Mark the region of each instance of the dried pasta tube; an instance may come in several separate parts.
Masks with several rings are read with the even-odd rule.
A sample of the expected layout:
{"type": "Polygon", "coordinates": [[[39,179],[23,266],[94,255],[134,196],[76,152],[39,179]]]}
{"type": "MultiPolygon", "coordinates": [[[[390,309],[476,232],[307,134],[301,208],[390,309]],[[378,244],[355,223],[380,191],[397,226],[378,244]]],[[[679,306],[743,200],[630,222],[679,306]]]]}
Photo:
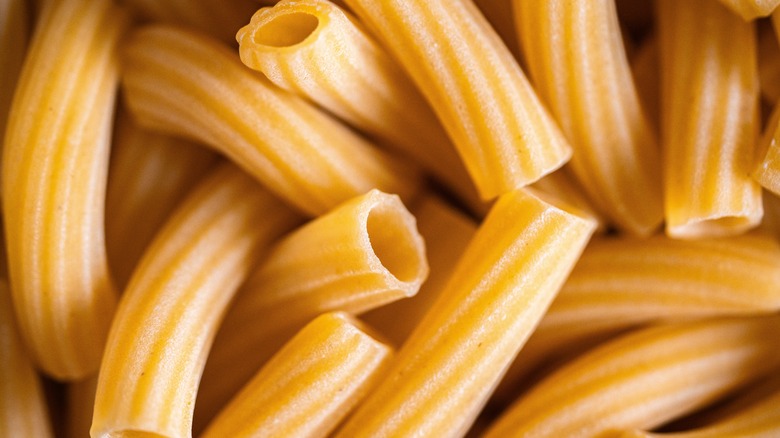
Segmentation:
{"type": "Polygon", "coordinates": [[[596,211],[591,202],[583,192],[580,185],[571,177],[568,171],[569,166],[567,165],[547,175],[530,186],[538,194],[555,198],[558,202],[562,202],[572,206],[578,209],[585,215],[595,220],[598,224],[598,231],[605,231],[607,226],[604,215],[596,211]]]}
{"type": "Polygon", "coordinates": [[[48,416],[46,402],[39,378],[33,365],[28,356],[17,329],[11,300],[10,291],[5,280],[0,280],[0,355],[2,362],[0,369],[0,436],[7,437],[54,437],[48,416]]]}
{"type": "Polygon", "coordinates": [[[217,157],[213,152],[189,142],[141,129],[126,114],[120,114],[115,131],[110,162],[106,204],[106,237],[108,256],[117,285],[123,290],[145,249],[159,229],[178,204],[216,161],[217,157]]]}
{"type": "Polygon", "coordinates": [[[720,0],[720,2],[747,21],[762,17],[769,16],[780,4],[780,0],[720,0]]]}
{"type": "Polygon", "coordinates": [[[121,300],[111,330],[100,370],[91,433],[92,437],[108,437],[141,434],[169,437],[191,436],[193,406],[200,377],[211,342],[227,306],[236,291],[269,243],[296,224],[299,217],[232,164],[220,166],[195,188],[164,226],[146,252],[121,300]]]}
{"type": "Polygon", "coordinates": [[[152,26],[135,32],[126,45],[123,83],[129,106],[140,125],[166,133],[185,137],[207,144],[225,154],[285,201],[310,215],[318,215],[353,197],[374,188],[408,197],[417,190],[418,175],[407,166],[378,150],[347,128],[301,99],[280,90],[264,78],[246,68],[228,47],[207,37],[172,27],[152,26]]]}
{"type": "Polygon", "coordinates": [[[327,436],[380,379],[392,356],[392,349],[365,332],[358,321],[343,313],[327,313],[311,321],[261,369],[200,436],[204,438],[263,436],[312,437],[327,436]]]}
{"type": "Polygon", "coordinates": [[[29,33],[28,24],[28,6],[26,0],[5,0],[0,2],[0,63],[2,67],[0,71],[0,146],[1,148],[9,111],[13,97],[15,87],[25,57],[29,33]]]}
{"type": "Polygon", "coordinates": [[[745,22],[717,2],[706,0],[679,1],[663,0],[658,2],[658,31],[661,65],[661,128],[665,162],[665,192],[666,234],[678,238],[692,238],[738,234],[757,225],[762,217],[760,187],[749,176],[756,162],[755,152],[756,134],[759,128],[758,105],[758,88],[755,30],[753,24],[745,22]]]}
{"type": "Polygon", "coordinates": [[[365,0],[346,0],[347,4],[379,38],[407,72],[429,102],[452,139],[482,198],[489,199],[531,183],[556,169],[569,159],[571,150],[560,130],[539,100],[514,59],[471,0],[433,0],[412,3],[404,0],[375,1],[365,0]]]}
{"type": "Polygon", "coordinates": [[[286,340],[308,321],[324,312],[338,310],[358,313],[416,294],[428,272],[424,241],[417,231],[414,217],[408,212],[397,196],[373,190],[341,205],[329,213],[316,219],[287,236],[274,245],[267,258],[241,289],[217,336],[203,376],[196,414],[198,426],[213,415],[260,367],[286,340]]]}
{"type": "Polygon", "coordinates": [[[556,208],[519,189],[500,197],[468,246],[447,286],[401,349],[381,384],[356,411],[336,436],[343,437],[427,436],[462,436],[474,420],[511,361],[532,331],[563,283],[595,228],[594,222],[556,208]]]}
{"type": "Polygon", "coordinates": [[[14,306],[22,336],[36,364],[48,374],[62,380],[83,378],[97,370],[116,303],[116,292],[112,283],[107,262],[103,226],[108,156],[119,65],[117,42],[127,23],[126,15],[107,0],[65,0],[47,3],[36,28],[15,95],[7,127],[3,164],[3,208],[14,306]]]}
{"type": "Polygon", "coordinates": [[[521,398],[499,418],[485,436],[487,438],[553,436],[580,437],[596,436],[611,430],[634,428],[652,428],[705,405],[780,365],[780,352],[777,348],[775,335],[780,328],[780,316],[722,320],[710,320],[651,327],[626,335],[599,347],[573,361],[546,378],[521,398]]]}
{"type": "Polygon", "coordinates": [[[69,382],[66,391],[66,397],[67,405],[65,410],[66,414],[65,423],[65,436],[68,438],[80,438],[89,437],[95,400],[98,377],[95,375],[81,381],[69,382]]]}
{"type": "Polygon", "coordinates": [[[564,0],[539,2],[515,0],[514,7],[520,41],[535,88],[548,105],[574,149],[570,168],[594,204],[619,228],[636,235],[649,235],[661,224],[663,215],[660,157],[654,134],[642,109],[623,45],[614,0],[574,2],[564,0]]]}
{"type": "Polygon", "coordinates": [[[283,0],[273,7],[260,9],[237,35],[242,62],[251,68],[263,72],[275,85],[312,101],[356,127],[416,160],[464,200],[477,200],[478,196],[461,160],[433,112],[407,76],[389,55],[363,28],[353,16],[326,0],[283,0]]]}

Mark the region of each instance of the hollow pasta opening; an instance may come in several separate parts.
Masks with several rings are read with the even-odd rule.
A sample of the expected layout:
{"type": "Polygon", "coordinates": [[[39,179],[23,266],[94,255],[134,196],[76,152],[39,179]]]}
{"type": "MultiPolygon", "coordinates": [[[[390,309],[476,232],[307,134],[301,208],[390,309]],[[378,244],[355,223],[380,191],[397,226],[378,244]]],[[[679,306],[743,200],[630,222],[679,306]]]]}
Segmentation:
{"type": "Polygon", "coordinates": [[[256,28],[253,36],[253,40],[256,44],[274,47],[286,47],[295,45],[302,42],[315,31],[319,24],[319,19],[315,16],[310,14],[299,12],[278,15],[256,28]]]}
{"type": "Polygon", "coordinates": [[[410,228],[400,213],[390,205],[378,205],[369,212],[367,223],[367,231],[373,251],[384,267],[394,276],[401,281],[408,282],[417,280],[423,270],[422,253],[413,235],[414,227],[410,228]]]}

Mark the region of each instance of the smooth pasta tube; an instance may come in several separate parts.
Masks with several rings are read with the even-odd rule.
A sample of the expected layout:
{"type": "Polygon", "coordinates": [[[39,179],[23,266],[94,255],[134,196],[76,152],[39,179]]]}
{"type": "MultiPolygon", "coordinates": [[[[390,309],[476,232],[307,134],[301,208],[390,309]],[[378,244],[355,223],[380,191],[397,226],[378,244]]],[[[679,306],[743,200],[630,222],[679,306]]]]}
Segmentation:
{"type": "Polygon", "coordinates": [[[746,21],[770,15],[780,4],[780,0],[720,0],[721,3],[743,18],[746,21]]]}
{"type": "Polygon", "coordinates": [[[225,164],[216,169],[196,187],[165,225],[147,251],[122,298],[113,323],[99,375],[91,433],[94,438],[145,434],[163,437],[191,436],[193,407],[199,380],[211,342],[227,306],[236,291],[269,243],[296,224],[298,216],[231,164],[225,164]]]}
{"type": "Polygon", "coordinates": [[[120,289],[124,289],[138,261],[155,234],[185,195],[216,161],[216,156],[213,152],[188,142],[141,129],[126,115],[122,114],[118,119],[111,154],[106,204],[106,241],[109,261],[116,282],[120,289]]]}
{"type": "Polygon", "coordinates": [[[39,378],[33,365],[28,356],[17,329],[9,289],[5,280],[0,280],[0,355],[2,362],[0,369],[0,437],[38,437],[45,438],[54,436],[51,427],[47,411],[46,402],[39,378]]]}
{"type": "Polygon", "coordinates": [[[104,241],[103,222],[111,129],[119,68],[117,42],[126,25],[126,15],[108,0],[64,0],[47,3],[37,25],[19,82],[8,122],[3,161],[3,206],[13,300],[22,336],[36,364],[56,379],[79,379],[97,370],[116,302],[116,293],[110,277],[104,241]]]}
{"type": "Polygon", "coordinates": [[[780,352],[777,348],[775,335],[780,328],[780,316],[702,321],[653,327],[629,334],[603,345],[568,364],[539,383],[503,414],[484,436],[490,438],[551,436],[580,437],[597,436],[606,432],[630,428],[652,428],[705,405],[780,365],[780,352]]]}
{"type": "Polygon", "coordinates": [[[464,200],[477,200],[477,194],[457,153],[430,107],[395,61],[366,32],[353,16],[326,0],[285,0],[270,8],[260,9],[237,35],[242,62],[251,68],[262,72],[275,84],[284,89],[309,99],[361,130],[415,159],[464,200]]]}
{"type": "Polygon", "coordinates": [[[380,379],[392,356],[392,349],[364,332],[359,322],[342,313],[327,313],[310,322],[264,366],[219,415],[200,437],[207,438],[264,436],[295,437],[314,437],[327,436],[380,379]]]}
{"type": "Polygon", "coordinates": [[[762,217],[760,186],[749,177],[755,163],[756,132],[759,128],[758,105],[758,87],[755,30],[753,24],[745,22],[717,2],[709,0],[694,0],[688,1],[662,0],[658,2],[658,30],[661,65],[661,128],[665,162],[665,193],[666,233],[675,238],[692,238],[738,234],[757,225],[762,217]]]}
{"type": "Polygon", "coordinates": [[[489,199],[531,183],[564,164],[571,155],[571,149],[560,130],[539,100],[514,59],[471,0],[433,0],[411,3],[404,0],[373,1],[369,0],[346,0],[347,4],[379,38],[404,68],[432,106],[454,143],[482,198],[489,199]]]}
{"type": "Polygon", "coordinates": [[[534,85],[540,96],[549,106],[574,149],[570,167],[595,205],[619,228],[637,235],[649,235],[660,225],[663,215],[660,157],[654,135],[642,110],[623,46],[614,0],[575,2],[563,0],[538,2],[515,0],[514,7],[520,41],[534,85]]]}
{"type": "Polygon", "coordinates": [[[207,37],[170,27],[155,26],[135,31],[125,47],[126,68],[122,80],[129,107],[142,126],[205,143],[225,154],[285,201],[310,215],[318,215],[353,197],[374,188],[408,197],[418,188],[418,175],[406,166],[376,149],[344,126],[299,98],[277,89],[265,79],[246,68],[229,48],[207,37]]]}
{"type": "Polygon", "coordinates": [[[0,146],[1,148],[9,111],[13,97],[15,87],[25,57],[29,35],[28,22],[28,6],[26,0],[2,0],[0,4],[0,64],[4,67],[0,68],[0,146]]]}
{"type": "Polygon", "coordinates": [[[462,436],[476,417],[503,373],[534,328],[563,283],[595,228],[595,223],[549,205],[523,191],[515,191],[501,196],[468,246],[447,286],[403,346],[380,385],[350,418],[336,436],[343,437],[427,436],[462,436]]]}
{"type": "Polygon", "coordinates": [[[324,312],[338,310],[359,313],[405,297],[413,296],[419,289],[428,272],[424,241],[417,231],[414,217],[405,208],[398,197],[373,190],[345,203],[287,236],[275,245],[264,262],[241,289],[219,333],[204,373],[196,414],[198,425],[209,417],[238,390],[285,341],[310,319],[324,312]]]}

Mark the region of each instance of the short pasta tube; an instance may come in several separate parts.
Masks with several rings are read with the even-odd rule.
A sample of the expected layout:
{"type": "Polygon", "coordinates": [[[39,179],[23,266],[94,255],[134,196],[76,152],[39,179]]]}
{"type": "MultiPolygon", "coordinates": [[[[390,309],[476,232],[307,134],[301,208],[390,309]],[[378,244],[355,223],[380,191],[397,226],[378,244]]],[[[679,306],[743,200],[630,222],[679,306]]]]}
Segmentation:
{"type": "Polygon", "coordinates": [[[506,368],[522,346],[562,285],[595,228],[594,222],[550,205],[519,189],[501,196],[482,224],[461,258],[447,286],[402,347],[383,380],[338,432],[337,437],[438,436],[462,436],[481,410],[506,368]]]}
{"type": "Polygon", "coordinates": [[[127,23],[126,15],[108,0],[65,0],[46,3],[36,28],[17,88],[8,123],[3,154],[3,209],[14,307],[22,336],[37,366],[56,379],[65,380],[82,378],[97,370],[116,302],[116,292],[110,276],[104,240],[104,210],[111,130],[119,69],[117,42],[127,23]]]}
{"type": "Polygon", "coordinates": [[[780,0],[720,0],[720,2],[747,21],[770,15],[780,4],[780,0]]]}
{"type": "Polygon", "coordinates": [[[100,370],[91,430],[92,437],[110,437],[125,434],[146,434],[163,437],[191,436],[193,406],[200,377],[215,332],[233,295],[270,242],[297,224],[299,217],[232,164],[224,164],[217,168],[195,188],[167,222],[147,251],[121,299],[111,330],[100,370]]]}
{"type": "Polygon", "coordinates": [[[341,205],[329,213],[314,220],[280,240],[240,291],[216,339],[204,373],[196,410],[197,424],[212,415],[230,398],[291,335],[312,318],[324,312],[337,310],[358,313],[416,294],[428,272],[424,242],[416,228],[416,222],[397,196],[373,190],[341,205]]]}
{"type": "Polygon", "coordinates": [[[486,434],[486,438],[554,436],[579,437],[597,436],[609,431],[633,428],[652,428],[702,407],[780,365],[780,352],[777,348],[775,335],[780,328],[780,316],[720,320],[711,320],[656,326],[628,334],[597,348],[569,363],[546,378],[524,395],[498,419],[486,434]]]}
{"type": "Polygon", "coordinates": [[[753,24],[745,22],[716,1],[704,0],[679,1],[662,0],[657,3],[658,31],[661,66],[661,129],[664,154],[666,234],[676,238],[695,238],[738,234],[757,225],[762,217],[760,186],[749,177],[756,160],[755,144],[760,122],[758,115],[758,88],[755,29],[753,24]]]}
{"type": "Polygon", "coordinates": [[[651,234],[662,223],[663,213],[660,157],[654,134],[643,111],[624,49],[614,0],[602,0],[581,2],[564,0],[536,1],[514,0],[514,7],[520,41],[535,88],[548,106],[575,150],[569,167],[598,209],[621,230],[644,236],[651,234]]]}
{"type": "Polygon", "coordinates": [[[308,437],[327,436],[380,379],[392,356],[392,349],[367,333],[360,323],[344,313],[327,313],[311,321],[273,357],[223,410],[200,436],[206,438],[265,436],[308,437]]]}
{"type": "Polygon", "coordinates": [[[134,32],[125,46],[125,66],[123,84],[129,107],[141,126],[205,143],[226,155],[289,204],[310,215],[318,215],[353,197],[376,188],[408,198],[417,190],[420,175],[406,165],[378,150],[347,128],[301,99],[280,90],[264,78],[245,67],[231,50],[217,41],[192,32],[165,26],[151,26],[134,32]]]}
{"type": "Polygon", "coordinates": [[[489,199],[529,184],[563,165],[571,157],[571,149],[557,125],[538,98],[515,60],[471,0],[432,0],[412,3],[402,0],[381,1],[347,0],[346,4],[366,23],[404,68],[429,102],[454,143],[482,198],[489,199]]]}

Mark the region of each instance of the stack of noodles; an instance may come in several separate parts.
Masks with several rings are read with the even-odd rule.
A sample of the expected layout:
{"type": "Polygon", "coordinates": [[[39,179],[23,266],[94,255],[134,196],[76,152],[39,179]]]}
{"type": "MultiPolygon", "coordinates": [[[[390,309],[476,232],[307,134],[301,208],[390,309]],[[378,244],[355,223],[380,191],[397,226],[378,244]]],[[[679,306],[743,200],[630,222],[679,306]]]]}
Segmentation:
{"type": "Polygon", "coordinates": [[[673,437],[780,436],[780,200],[780,50],[772,25],[780,31],[780,0],[424,0],[290,0],[257,2],[252,0],[0,0],[0,107],[3,252],[0,268],[0,437],[209,437],[673,437]]]}

